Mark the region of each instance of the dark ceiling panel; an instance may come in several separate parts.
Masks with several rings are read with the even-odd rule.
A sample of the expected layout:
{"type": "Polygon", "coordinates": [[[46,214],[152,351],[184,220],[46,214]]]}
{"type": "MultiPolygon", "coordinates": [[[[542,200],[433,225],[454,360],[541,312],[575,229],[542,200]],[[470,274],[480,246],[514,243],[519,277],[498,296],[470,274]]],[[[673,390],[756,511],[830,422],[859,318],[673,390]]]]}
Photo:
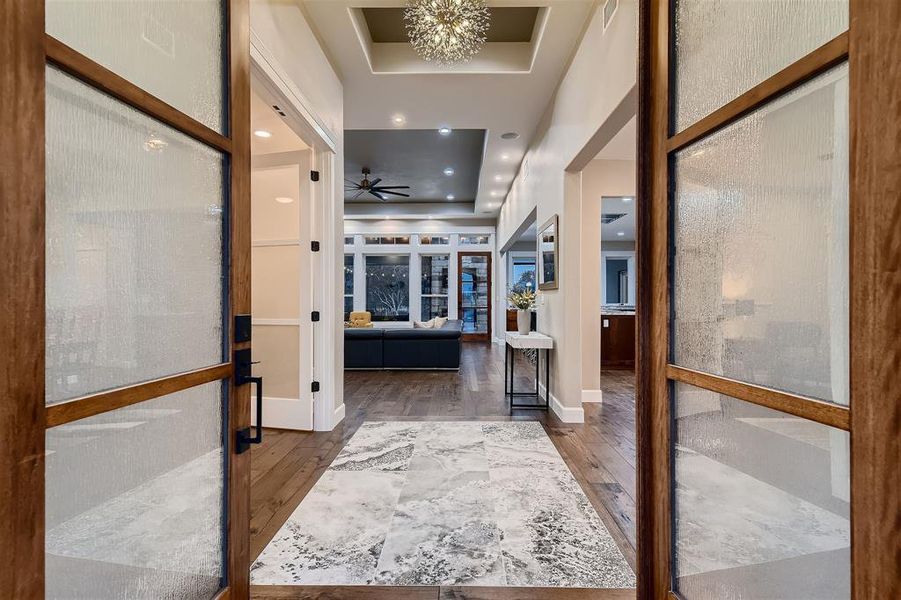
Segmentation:
{"type": "MultiPolygon", "coordinates": [[[[455,202],[473,202],[477,193],[485,141],[486,131],[479,129],[462,129],[453,131],[445,137],[434,130],[346,130],[344,137],[345,161],[345,179],[360,181],[362,167],[370,167],[371,179],[382,178],[378,185],[387,186],[409,185],[411,189],[397,191],[410,194],[410,198],[391,197],[390,202],[448,202],[446,195],[452,194],[455,202]],[[447,167],[454,168],[454,175],[446,176],[442,171],[447,167]]],[[[354,192],[345,192],[345,202],[381,202],[373,196],[365,193],[353,201],[354,192]]]]}

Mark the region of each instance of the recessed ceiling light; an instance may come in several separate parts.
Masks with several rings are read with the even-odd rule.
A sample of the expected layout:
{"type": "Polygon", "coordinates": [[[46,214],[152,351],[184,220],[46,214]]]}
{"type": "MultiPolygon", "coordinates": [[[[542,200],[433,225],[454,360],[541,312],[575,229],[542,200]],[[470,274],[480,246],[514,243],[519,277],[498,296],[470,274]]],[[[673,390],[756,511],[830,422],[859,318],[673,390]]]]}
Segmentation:
{"type": "Polygon", "coordinates": [[[500,155],[501,160],[507,161],[510,158],[508,154],[505,153],[500,155]]]}
{"type": "Polygon", "coordinates": [[[507,133],[503,133],[500,137],[505,140],[514,140],[519,138],[520,134],[516,132],[505,132],[507,133]]]}
{"type": "Polygon", "coordinates": [[[403,125],[404,124],[406,120],[404,116],[399,114],[392,116],[391,120],[394,125],[399,126],[403,125]]]}
{"type": "Polygon", "coordinates": [[[452,130],[448,127],[440,127],[438,131],[440,135],[446,136],[451,134],[452,130]]]}
{"type": "Polygon", "coordinates": [[[503,176],[499,175],[495,175],[494,178],[495,181],[500,182],[504,180],[503,176]]]}
{"type": "Polygon", "coordinates": [[[444,175],[449,176],[450,176],[454,175],[455,171],[452,167],[448,167],[443,170],[444,175]]]}
{"type": "Polygon", "coordinates": [[[450,201],[455,199],[455,196],[452,194],[448,194],[446,197],[446,199],[450,201]]]}
{"type": "Polygon", "coordinates": [[[272,133],[266,130],[260,129],[254,131],[254,135],[257,137],[262,138],[270,138],[272,137],[272,133]]]}
{"type": "Polygon", "coordinates": [[[623,197],[622,200],[623,202],[628,203],[632,201],[634,199],[631,197],[623,197]]]}
{"type": "Polygon", "coordinates": [[[494,190],[490,192],[490,194],[492,197],[496,197],[500,196],[500,192],[496,191],[498,190],[494,190]]]}
{"type": "Polygon", "coordinates": [[[276,202],[284,204],[289,204],[293,202],[293,198],[287,197],[277,197],[275,198],[276,202]]]}
{"type": "Polygon", "coordinates": [[[621,231],[619,231],[615,234],[618,236],[624,236],[625,234],[625,232],[621,231]]]}

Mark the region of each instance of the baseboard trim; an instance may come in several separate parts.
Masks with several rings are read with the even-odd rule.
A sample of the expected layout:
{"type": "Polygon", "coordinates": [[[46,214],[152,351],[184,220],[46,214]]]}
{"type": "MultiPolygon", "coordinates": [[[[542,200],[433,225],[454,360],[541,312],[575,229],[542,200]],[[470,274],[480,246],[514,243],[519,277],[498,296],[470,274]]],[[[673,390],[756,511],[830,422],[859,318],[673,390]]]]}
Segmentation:
{"type": "MultiPolygon", "coordinates": [[[[584,411],[582,407],[566,407],[551,393],[549,402],[551,411],[563,422],[568,423],[584,423],[584,411]]],[[[545,387],[543,383],[539,383],[539,392],[544,398],[545,394],[545,387]]]]}
{"type": "Polygon", "coordinates": [[[584,389],[582,391],[582,403],[603,403],[603,397],[602,390],[584,389]]]}
{"type": "Polygon", "coordinates": [[[331,429],[334,429],[345,417],[345,404],[343,403],[334,410],[331,426],[331,429]]]}
{"type": "MultiPolygon", "coordinates": [[[[278,429],[308,431],[313,429],[312,409],[308,412],[304,410],[304,401],[296,398],[269,397],[263,396],[263,426],[278,429]]],[[[257,423],[255,402],[251,402],[251,418],[253,423],[257,423]]]]}

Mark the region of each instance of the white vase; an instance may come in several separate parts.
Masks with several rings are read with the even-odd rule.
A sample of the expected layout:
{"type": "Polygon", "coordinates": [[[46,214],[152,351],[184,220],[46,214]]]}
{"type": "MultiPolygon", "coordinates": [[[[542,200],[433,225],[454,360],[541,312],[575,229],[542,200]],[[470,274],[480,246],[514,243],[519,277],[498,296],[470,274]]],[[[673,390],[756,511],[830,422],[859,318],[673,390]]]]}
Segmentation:
{"type": "Polygon", "coordinates": [[[517,323],[518,333],[522,335],[528,335],[531,327],[531,310],[517,309],[517,323]]]}

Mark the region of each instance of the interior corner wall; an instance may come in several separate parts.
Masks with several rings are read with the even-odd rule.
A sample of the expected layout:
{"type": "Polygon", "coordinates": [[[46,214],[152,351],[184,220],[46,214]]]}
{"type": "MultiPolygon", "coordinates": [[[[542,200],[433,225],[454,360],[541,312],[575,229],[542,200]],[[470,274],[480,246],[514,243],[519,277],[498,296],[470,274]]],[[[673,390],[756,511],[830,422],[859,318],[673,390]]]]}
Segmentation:
{"type": "Polygon", "coordinates": [[[538,311],[539,328],[556,339],[557,357],[552,368],[552,394],[574,420],[581,411],[582,362],[578,357],[581,352],[580,289],[581,185],[564,175],[568,166],[636,85],[637,67],[637,0],[620,0],[618,9],[608,27],[604,29],[601,7],[595,8],[583,39],[542,120],[498,217],[498,244],[501,248],[514,236],[517,229],[536,207],[538,227],[555,213],[559,216],[560,258],[559,289],[543,292],[543,304],[538,311]]]}
{"type": "Polygon", "coordinates": [[[322,346],[329,355],[316,357],[316,377],[322,386],[315,399],[314,424],[316,429],[331,430],[343,416],[343,323],[343,260],[338,260],[343,254],[344,107],[343,84],[325,54],[298,3],[281,0],[251,0],[250,5],[250,25],[252,33],[278,62],[290,84],[303,95],[305,107],[324,127],[336,145],[335,154],[317,148],[315,167],[323,173],[322,186],[330,186],[317,196],[320,201],[318,216],[320,227],[317,233],[323,249],[323,266],[331,275],[332,285],[323,289],[320,327],[322,346]]]}
{"type": "Polygon", "coordinates": [[[629,160],[591,160],[582,172],[581,205],[581,225],[582,237],[581,260],[581,298],[580,307],[582,340],[581,340],[582,390],[600,390],[601,330],[601,251],[609,249],[628,249],[629,244],[634,251],[634,241],[605,240],[601,239],[601,228],[602,196],[634,196],[636,184],[636,162],[629,160]]]}

